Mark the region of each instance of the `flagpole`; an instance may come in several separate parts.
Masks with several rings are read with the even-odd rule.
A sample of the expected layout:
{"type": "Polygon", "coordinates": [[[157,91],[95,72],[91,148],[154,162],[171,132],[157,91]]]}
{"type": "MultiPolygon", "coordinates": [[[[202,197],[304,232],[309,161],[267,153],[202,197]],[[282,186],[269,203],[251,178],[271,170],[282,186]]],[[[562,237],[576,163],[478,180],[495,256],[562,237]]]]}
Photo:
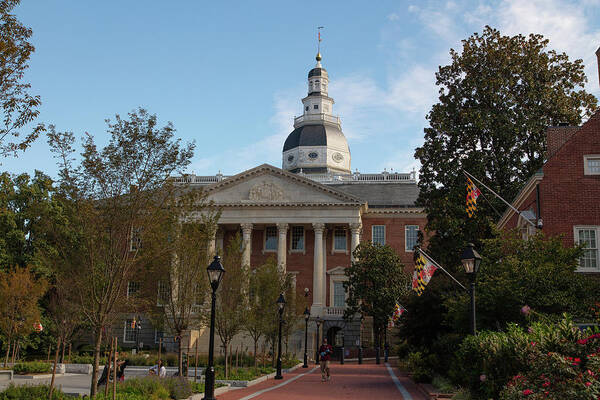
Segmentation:
{"type": "MultiPolygon", "coordinates": [[[[463,173],[468,177],[472,178],[480,184],[487,189],[498,198],[504,202],[507,206],[519,215],[521,215],[521,211],[520,211],[514,207],[494,191],[472,175],[466,171],[467,170],[462,169],[463,173]]],[[[527,218],[523,218],[536,229],[537,229],[537,226],[527,218]]]]}
{"type": "Polygon", "coordinates": [[[444,272],[462,288],[466,291],[468,289],[457,280],[447,271],[440,265],[434,260],[424,251],[419,247],[418,246],[418,251],[422,253],[426,256],[428,260],[432,262],[433,264],[444,272]]]}

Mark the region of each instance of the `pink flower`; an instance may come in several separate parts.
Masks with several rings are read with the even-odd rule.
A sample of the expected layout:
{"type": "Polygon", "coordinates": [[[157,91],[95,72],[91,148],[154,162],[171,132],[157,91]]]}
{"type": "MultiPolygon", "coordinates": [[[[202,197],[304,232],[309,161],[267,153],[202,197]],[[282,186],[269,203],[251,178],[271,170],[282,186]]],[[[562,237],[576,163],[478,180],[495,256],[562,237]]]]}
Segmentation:
{"type": "Polygon", "coordinates": [[[531,308],[527,305],[526,305],[521,308],[521,313],[525,315],[529,315],[531,311],[531,308]]]}
{"type": "Polygon", "coordinates": [[[527,395],[533,394],[533,391],[529,389],[524,389],[526,390],[522,390],[524,391],[522,392],[524,396],[529,396],[527,395]]]}
{"type": "Polygon", "coordinates": [[[586,387],[592,386],[591,385],[592,383],[588,381],[588,382],[585,383],[586,387]]]}
{"type": "Polygon", "coordinates": [[[480,376],[480,380],[481,382],[485,382],[487,378],[485,374],[481,374],[480,376]]]}

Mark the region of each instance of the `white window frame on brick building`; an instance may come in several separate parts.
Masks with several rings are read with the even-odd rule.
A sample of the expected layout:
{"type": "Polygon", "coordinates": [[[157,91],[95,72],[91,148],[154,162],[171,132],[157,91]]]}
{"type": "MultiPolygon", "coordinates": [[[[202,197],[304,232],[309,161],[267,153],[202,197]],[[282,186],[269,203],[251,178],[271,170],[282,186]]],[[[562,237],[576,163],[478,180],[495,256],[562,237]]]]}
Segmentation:
{"type": "Polygon", "coordinates": [[[290,230],[291,232],[291,237],[290,252],[305,252],[305,242],[306,244],[305,231],[304,226],[292,226],[290,230]]]}
{"type": "Polygon", "coordinates": [[[598,241],[600,234],[600,226],[574,226],[574,240],[575,244],[580,244],[585,237],[581,237],[580,233],[588,231],[589,239],[594,241],[584,247],[584,252],[579,261],[579,265],[576,272],[600,272],[600,251],[598,241]],[[590,265],[595,264],[595,267],[590,265]]]}
{"type": "Polygon", "coordinates": [[[348,249],[348,231],[346,227],[340,226],[336,226],[338,227],[334,227],[333,232],[332,248],[333,252],[340,253],[347,253],[348,249]],[[343,248],[337,246],[343,244],[343,248]],[[339,234],[343,231],[343,235],[339,234]]]}
{"type": "Polygon", "coordinates": [[[157,306],[163,306],[169,302],[169,285],[167,282],[163,281],[158,281],[157,286],[157,306]]]}
{"type": "Polygon", "coordinates": [[[133,319],[127,319],[124,321],[123,334],[123,343],[135,343],[136,328],[131,328],[131,324],[133,323],[133,319]],[[128,340],[128,333],[131,334],[131,340],[128,340]]]}
{"type": "Polygon", "coordinates": [[[131,296],[133,296],[139,293],[141,288],[141,283],[137,281],[128,281],[127,288],[127,299],[131,296]]]}
{"type": "Polygon", "coordinates": [[[419,225],[405,225],[405,252],[414,252],[414,248],[418,243],[418,241],[419,225]],[[409,243],[409,232],[413,229],[411,228],[415,228],[414,231],[414,243],[409,243]]]}
{"type": "Polygon", "coordinates": [[[600,155],[596,154],[597,155],[584,155],[584,175],[600,175],[600,155]]]}
{"type": "Polygon", "coordinates": [[[329,301],[330,307],[339,308],[346,308],[346,303],[348,296],[347,292],[344,288],[344,300],[343,305],[336,305],[335,287],[349,280],[345,273],[345,268],[341,266],[338,266],[326,272],[329,276],[329,301]]]}
{"type": "Polygon", "coordinates": [[[263,245],[263,252],[277,252],[278,248],[278,231],[276,226],[268,226],[264,228],[263,245]],[[273,248],[267,248],[268,237],[267,237],[268,232],[272,232],[273,234],[272,236],[268,236],[274,238],[274,241],[271,243],[275,243],[273,248]]]}
{"type": "Polygon", "coordinates": [[[370,228],[372,228],[372,243],[374,244],[379,243],[377,244],[385,245],[386,243],[386,226],[384,225],[374,225],[370,228]],[[376,233],[376,232],[376,228],[382,228],[380,233],[376,233]]]}

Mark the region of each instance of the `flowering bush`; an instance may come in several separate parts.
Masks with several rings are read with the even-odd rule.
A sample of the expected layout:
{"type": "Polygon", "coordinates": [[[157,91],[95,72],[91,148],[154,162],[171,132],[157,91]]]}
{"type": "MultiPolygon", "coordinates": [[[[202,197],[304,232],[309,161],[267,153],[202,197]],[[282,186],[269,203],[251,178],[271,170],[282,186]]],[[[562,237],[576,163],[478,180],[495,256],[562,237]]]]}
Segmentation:
{"type": "Polygon", "coordinates": [[[600,398],[600,333],[582,332],[567,319],[557,324],[563,328],[550,332],[551,325],[533,327],[531,335],[550,340],[542,344],[532,341],[527,348],[523,349],[528,361],[527,367],[519,374],[513,376],[500,393],[500,400],[531,399],[559,399],[582,400],[595,400],[600,398]]]}

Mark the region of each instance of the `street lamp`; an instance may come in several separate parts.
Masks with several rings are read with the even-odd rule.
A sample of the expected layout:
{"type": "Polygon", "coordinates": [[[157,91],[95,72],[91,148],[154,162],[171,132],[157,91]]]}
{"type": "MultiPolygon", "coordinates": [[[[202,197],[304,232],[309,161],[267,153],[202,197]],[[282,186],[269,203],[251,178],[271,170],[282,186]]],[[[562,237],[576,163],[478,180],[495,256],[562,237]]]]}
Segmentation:
{"type": "Polygon", "coordinates": [[[471,311],[471,332],[474,336],[476,333],[476,319],[475,296],[475,283],[476,275],[478,271],[481,261],[481,257],[475,249],[473,243],[469,243],[463,252],[461,259],[461,261],[470,280],[471,311]]]}
{"type": "Polygon", "coordinates": [[[215,376],[214,365],[214,341],[215,319],[216,293],[225,271],[218,255],[217,254],[214,258],[212,263],[207,267],[207,271],[212,292],[211,311],[211,318],[209,344],[208,364],[205,375],[205,393],[204,400],[216,400],[214,393],[215,376]]]}
{"type": "Polygon", "coordinates": [[[316,365],[320,365],[320,357],[319,353],[320,341],[320,326],[322,322],[321,318],[317,316],[315,320],[316,324],[317,338],[316,343],[317,341],[316,348],[316,365]]]}
{"type": "Polygon", "coordinates": [[[305,319],[305,342],[304,361],[303,368],[308,368],[308,363],[307,344],[307,336],[308,338],[307,332],[308,326],[308,322],[310,318],[310,311],[307,306],[303,314],[305,319]]]}
{"type": "Polygon", "coordinates": [[[279,326],[278,345],[278,349],[277,370],[276,375],[273,379],[283,379],[282,372],[282,354],[281,356],[282,348],[282,335],[283,313],[285,305],[285,300],[282,292],[276,302],[278,307],[279,317],[279,326]]]}

